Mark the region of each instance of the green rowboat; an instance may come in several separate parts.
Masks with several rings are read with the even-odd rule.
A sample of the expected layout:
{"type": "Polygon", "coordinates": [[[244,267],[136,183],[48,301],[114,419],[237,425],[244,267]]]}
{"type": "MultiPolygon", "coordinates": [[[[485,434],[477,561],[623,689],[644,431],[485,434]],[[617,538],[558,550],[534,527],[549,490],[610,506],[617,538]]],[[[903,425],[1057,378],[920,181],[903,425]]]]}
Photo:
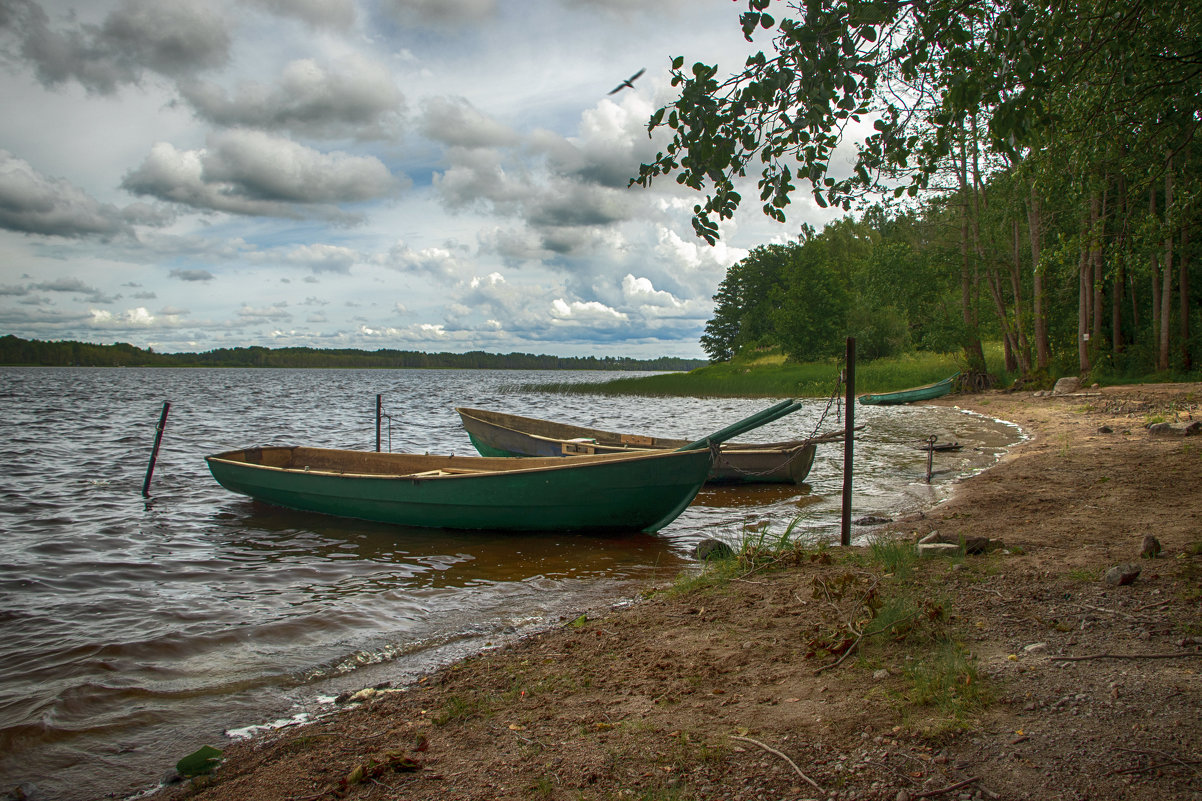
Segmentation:
{"type": "Polygon", "coordinates": [[[229,451],[205,457],[214,478],[227,489],[267,503],[300,510],[415,527],[517,531],[657,531],[675,519],[691,502],[708,476],[712,459],[712,448],[643,453],[553,458],[512,459],[368,452],[302,447],[264,447],[229,451]]]}
{"type": "MultiPolygon", "coordinates": [[[[475,448],[483,456],[506,457],[559,457],[586,454],[619,453],[645,453],[660,449],[676,449],[686,446],[688,440],[618,433],[499,412],[460,407],[456,409],[475,448]]],[[[707,480],[711,483],[738,484],[751,483],[801,484],[809,474],[815,455],[815,440],[802,439],[782,442],[751,444],[723,442],[720,447],[707,480]]]]}
{"type": "Polygon", "coordinates": [[[931,384],[893,392],[874,394],[867,394],[859,396],[859,403],[866,405],[887,405],[902,404],[941,397],[950,393],[954,387],[954,382],[961,375],[957,372],[945,379],[931,384]]]}

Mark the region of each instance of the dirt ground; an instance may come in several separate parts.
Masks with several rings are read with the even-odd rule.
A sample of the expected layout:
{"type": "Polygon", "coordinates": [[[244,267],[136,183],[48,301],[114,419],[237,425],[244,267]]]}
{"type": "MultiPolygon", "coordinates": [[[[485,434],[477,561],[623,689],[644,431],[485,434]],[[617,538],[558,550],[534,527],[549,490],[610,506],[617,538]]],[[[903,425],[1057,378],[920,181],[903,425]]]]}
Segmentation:
{"type": "Polygon", "coordinates": [[[319,722],[230,746],[214,775],[162,791],[163,800],[488,799],[1202,799],[1202,437],[1152,434],[1148,421],[1188,422],[1198,417],[1202,386],[1177,384],[1087,390],[1066,398],[999,392],[939,400],[1017,423],[1032,436],[993,468],[962,483],[951,500],[914,518],[877,527],[877,548],[793,549],[775,564],[749,564],[726,581],[694,581],[648,591],[642,599],[446,668],[401,691],[386,690],[319,722]],[[889,535],[907,544],[934,531],[945,541],[987,536],[1004,544],[988,553],[892,562],[889,535]],[[1107,569],[1126,562],[1141,568],[1134,582],[1115,586],[1103,580],[1107,569]],[[1144,535],[1155,535],[1163,549],[1155,558],[1140,558],[1144,535]]]}

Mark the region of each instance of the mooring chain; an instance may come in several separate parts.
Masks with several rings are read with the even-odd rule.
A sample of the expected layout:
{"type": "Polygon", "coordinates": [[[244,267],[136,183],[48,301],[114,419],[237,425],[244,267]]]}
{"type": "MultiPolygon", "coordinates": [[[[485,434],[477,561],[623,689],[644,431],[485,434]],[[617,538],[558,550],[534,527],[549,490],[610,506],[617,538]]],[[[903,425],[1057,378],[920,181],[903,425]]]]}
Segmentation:
{"type": "MultiPolygon", "coordinates": [[[[842,368],[843,360],[841,357],[837,364],[836,379],[832,393],[823,411],[806,440],[817,438],[819,430],[829,414],[832,406],[837,408],[837,420],[842,423],[842,395],[840,391],[842,387],[844,374],[842,368]]],[[[762,471],[750,471],[731,465],[732,469],[742,475],[750,477],[767,475],[778,468],[772,468],[762,471]]],[[[790,464],[804,453],[805,448],[801,447],[794,450],[785,463],[786,465],[790,464]]]]}
{"type": "Polygon", "coordinates": [[[832,406],[836,406],[837,422],[842,423],[842,396],[841,389],[843,385],[844,375],[842,357],[837,365],[836,379],[832,393],[822,413],[808,438],[814,438],[829,414],[832,406]]]}

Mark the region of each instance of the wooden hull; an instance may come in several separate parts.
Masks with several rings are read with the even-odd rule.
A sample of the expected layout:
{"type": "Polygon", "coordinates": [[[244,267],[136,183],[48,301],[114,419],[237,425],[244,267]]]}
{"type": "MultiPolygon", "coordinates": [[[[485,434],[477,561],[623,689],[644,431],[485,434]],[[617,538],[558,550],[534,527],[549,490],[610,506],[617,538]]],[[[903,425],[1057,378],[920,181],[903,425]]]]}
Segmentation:
{"type": "Polygon", "coordinates": [[[415,527],[517,531],[656,531],[674,520],[692,501],[707,477],[712,457],[707,450],[560,459],[505,459],[364,452],[300,447],[268,447],[226,452],[205,457],[214,478],[227,489],[267,503],[300,510],[415,527]]]}
{"type": "MultiPolygon", "coordinates": [[[[689,440],[624,434],[496,412],[459,407],[458,412],[473,444],[483,456],[502,457],[560,457],[587,454],[642,453],[676,449],[687,444],[689,440]]],[[[815,453],[815,444],[804,440],[758,444],[722,443],[707,478],[709,483],[775,483],[802,484],[811,469],[815,453]]]]}
{"type": "Polygon", "coordinates": [[[954,375],[935,383],[918,387],[886,393],[868,394],[859,397],[859,403],[866,405],[889,405],[902,404],[941,397],[950,393],[959,374],[954,375]]]}

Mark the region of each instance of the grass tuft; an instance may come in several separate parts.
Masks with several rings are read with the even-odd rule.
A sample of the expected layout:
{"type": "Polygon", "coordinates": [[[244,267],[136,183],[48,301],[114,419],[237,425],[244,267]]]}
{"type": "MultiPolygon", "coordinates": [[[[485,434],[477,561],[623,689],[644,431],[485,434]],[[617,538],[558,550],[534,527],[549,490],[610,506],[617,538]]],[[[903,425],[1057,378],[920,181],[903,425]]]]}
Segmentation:
{"type": "Polygon", "coordinates": [[[869,552],[870,560],[880,566],[885,572],[890,573],[900,580],[905,580],[911,577],[917,560],[917,550],[914,544],[906,539],[892,536],[876,536],[871,539],[869,545],[869,552]]]}
{"type": "Polygon", "coordinates": [[[461,722],[477,716],[483,716],[491,713],[488,704],[479,698],[467,698],[457,695],[453,695],[448,698],[443,707],[433,718],[433,722],[437,725],[444,725],[454,722],[461,722]]]}
{"type": "Polygon", "coordinates": [[[910,703],[921,706],[932,706],[945,717],[944,724],[954,728],[965,728],[973,717],[988,706],[992,699],[990,691],[980,678],[975,658],[958,643],[945,638],[925,656],[904,670],[911,686],[906,698],[910,703]]]}

